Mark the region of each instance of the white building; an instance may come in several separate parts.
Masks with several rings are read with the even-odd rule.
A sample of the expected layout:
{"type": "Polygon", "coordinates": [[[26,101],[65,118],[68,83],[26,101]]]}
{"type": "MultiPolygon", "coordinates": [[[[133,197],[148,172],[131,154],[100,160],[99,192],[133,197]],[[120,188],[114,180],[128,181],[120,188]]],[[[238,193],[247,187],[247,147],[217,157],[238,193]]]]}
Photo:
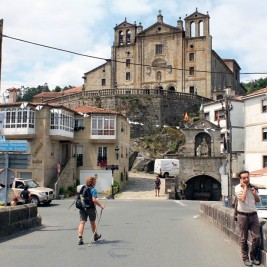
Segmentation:
{"type": "MultiPolygon", "coordinates": [[[[244,168],[244,138],[245,134],[244,123],[244,105],[243,100],[240,100],[240,97],[235,97],[233,96],[227,100],[223,99],[213,102],[204,105],[204,110],[205,118],[215,124],[221,127],[221,153],[227,155],[227,139],[231,138],[232,142],[232,170],[233,178],[236,178],[239,171],[244,168]],[[227,114],[226,110],[227,104],[229,112],[227,114]],[[229,124],[227,126],[227,116],[229,116],[228,120],[229,124]]],[[[229,169],[229,165],[226,161],[226,168],[229,169]]]]}
{"type": "Polygon", "coordinates": [[[244,102],[244,106],[245,130],[245,167],[248,171],[252,171],[261,169],[267,166],[267,88],[256,91],[243,97],[244,102]]]}

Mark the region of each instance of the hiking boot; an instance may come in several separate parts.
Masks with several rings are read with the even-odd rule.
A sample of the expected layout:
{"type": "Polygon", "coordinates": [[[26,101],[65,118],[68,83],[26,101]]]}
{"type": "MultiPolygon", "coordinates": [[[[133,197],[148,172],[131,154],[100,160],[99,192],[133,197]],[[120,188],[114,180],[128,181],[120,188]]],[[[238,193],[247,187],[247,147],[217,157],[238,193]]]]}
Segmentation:
{"type": "Polygon", "coordinates": [[[78,246],[79,245],[83,245],[84,243],[82,238],[79,238],[78,246]]]}
{"type": "Polygon", "coordinates": [[[243,260],[245,266],[252,266],[252,264],[250,260],[248,259],[244,259],[246,260],[243,260]]]}
{"type": "Polygon", "coordinates": [[[94,241],[96,241],[100,239],[101,238],[101,234],[97,235],[99,234],[95,234],[94,237],[94,241]]]}

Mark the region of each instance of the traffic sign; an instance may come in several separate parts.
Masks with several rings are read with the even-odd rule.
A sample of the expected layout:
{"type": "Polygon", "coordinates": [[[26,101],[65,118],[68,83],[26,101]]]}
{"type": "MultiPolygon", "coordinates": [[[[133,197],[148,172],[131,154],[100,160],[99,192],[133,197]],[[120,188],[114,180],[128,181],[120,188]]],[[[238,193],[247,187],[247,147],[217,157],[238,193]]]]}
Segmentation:
{"type": "Polygon", "coordinates": [[[6,185],[9,185],[13,183],[14,179],[15,176],[13,171],[9,169],[5,169],[1,171],[0,174],[0,182],[1,184],[6,186],[6,185]],[[7,184],[6,183],[6,176],[7,178],[7,184]]]}
{"type": "Polygon", "coordinates": [[[14,141],[4,141],[0,142],[0,151],[27,151],[28,149],[28,142],[26,141],[20,141],[22,142],[14,141]]]}

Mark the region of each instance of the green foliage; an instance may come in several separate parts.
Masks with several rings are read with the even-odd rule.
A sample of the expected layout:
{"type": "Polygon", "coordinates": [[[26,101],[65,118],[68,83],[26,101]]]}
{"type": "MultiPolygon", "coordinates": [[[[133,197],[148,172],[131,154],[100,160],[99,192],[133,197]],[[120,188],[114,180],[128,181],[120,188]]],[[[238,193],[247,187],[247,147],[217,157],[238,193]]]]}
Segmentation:
{"type": "Polygon", "coordinates": [[[169,153],[176,153],[181,146],[185,144],[185,137],[183,132],[179,129],[174,128],[170,127],[165,127],[167,128],[158,129],[155,133],[148,136],[145,136],[133,141],[137,144],[136,145],[134,149],[139,152],[146,150],[146,152],[150,154],[151,157],[156,157],[160,156],[164,153],[168,152],[169,153]]]}
{"type": "Polygon", "coordinates": [[[113,190],[114,194],[116,194],[120,192],[120,186],[118,181],[114,180],[113,188],[114,192],[113,190]]]}
{"type": "Polygon", "coordinates": [[[242,84],[247,90],[247,92],[248,94],[253,92],[254,91],[267,87],[267,78],[259,78],[261,79],[253,80],[250,82],[246,83],[242,83],[242,84]]]}
{"type": "Polygon", "coordinates": [[[33,97],[34,96],[40,93],[45,92],[50,92],[49,88],[47,84],[43,85],[39,85],[37,88],[33,87],[29,87],[22,89],[20,93],[17,97],[17,101],[33,102],[33,97]]]}
{"type": "Polygon", "coordinates": [[[67,191],[63,186],[61,188],[60,186],[59,193],[61,195],[65,195],[67,191]]]}

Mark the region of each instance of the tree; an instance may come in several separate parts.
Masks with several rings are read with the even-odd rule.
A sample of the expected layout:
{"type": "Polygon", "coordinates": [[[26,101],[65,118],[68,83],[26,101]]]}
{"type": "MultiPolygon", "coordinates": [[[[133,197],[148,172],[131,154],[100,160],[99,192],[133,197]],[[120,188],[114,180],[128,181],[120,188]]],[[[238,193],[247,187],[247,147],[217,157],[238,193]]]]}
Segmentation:
{"type": "Polygon", "coordinates": [[[23,85],[20,93],[17,97],[17,101],[33,102],[33,97],[38,94],[44,92],[50,92],[49,88],[46,82],[44,85],[38,85],[37,88],[33,87],[28,87],[24,88],[23,85]]]}

